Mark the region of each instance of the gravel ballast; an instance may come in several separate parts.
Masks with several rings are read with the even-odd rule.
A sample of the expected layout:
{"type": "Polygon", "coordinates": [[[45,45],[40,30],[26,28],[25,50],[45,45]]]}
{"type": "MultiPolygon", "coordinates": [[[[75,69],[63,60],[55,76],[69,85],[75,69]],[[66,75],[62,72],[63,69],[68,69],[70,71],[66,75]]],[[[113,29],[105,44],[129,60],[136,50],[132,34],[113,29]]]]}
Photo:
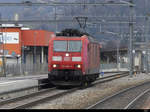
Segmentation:
{"type": "Polygon", "coordinates": [[[114,80],[113,80],[109,82],[102,83],[86,89],[77,90],[76,92],[66,95],[60,98],[56,99],[52,101],[49,101],[45,103],[32,107],[32,109],[83,109],[95,103],[100,100],[121,90],[138,84],[148,81],[150,81],[150,74],[146,74],[143,73],[135,75],[131,78],[129,76],[121,78],[114,80]]]}

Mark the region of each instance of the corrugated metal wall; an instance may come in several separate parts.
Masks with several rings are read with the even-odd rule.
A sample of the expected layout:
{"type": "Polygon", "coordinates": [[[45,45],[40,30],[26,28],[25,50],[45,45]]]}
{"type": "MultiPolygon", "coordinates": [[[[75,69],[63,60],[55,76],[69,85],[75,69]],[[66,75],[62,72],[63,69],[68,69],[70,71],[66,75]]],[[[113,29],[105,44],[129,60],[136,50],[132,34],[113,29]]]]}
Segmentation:
{"type": "Polygon", "coordinates": [[[52,34],[53,34],[55,33],[43,30],[22,30],[22,43],[23,41],[22,45],[27,46],[36,46],[34,45],[39,46],[48,46],[49,40],[50,39],[52,34]]]}

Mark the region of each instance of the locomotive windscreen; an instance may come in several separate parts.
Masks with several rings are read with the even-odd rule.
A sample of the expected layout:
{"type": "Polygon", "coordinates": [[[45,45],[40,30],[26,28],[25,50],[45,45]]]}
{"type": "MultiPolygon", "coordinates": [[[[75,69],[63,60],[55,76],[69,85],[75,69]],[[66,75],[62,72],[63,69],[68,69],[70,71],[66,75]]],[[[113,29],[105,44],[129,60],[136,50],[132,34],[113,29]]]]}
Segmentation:
{"type": "Polygon", "coordinates": [[[75,40],[77,41],[68,40],[70,41],[64,40],[54,40],[54,51],[57,52],[67,52],[65,51],[70,52],[80,52],[82,47],[82,42],[80,41],[75,40]]]}

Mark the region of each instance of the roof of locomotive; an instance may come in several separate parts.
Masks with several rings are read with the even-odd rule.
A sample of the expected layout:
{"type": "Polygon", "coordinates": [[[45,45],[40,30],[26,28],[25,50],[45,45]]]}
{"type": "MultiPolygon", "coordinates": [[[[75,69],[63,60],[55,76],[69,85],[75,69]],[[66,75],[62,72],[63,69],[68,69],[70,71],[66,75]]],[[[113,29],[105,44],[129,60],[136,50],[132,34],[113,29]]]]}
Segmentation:
{"type": "Polygon", "coordinates": [[[66,38],[64,37],[69,38],[80,38],[84,36],[86,36],[90,42],[94,43],[98,43],[99,45],[99,43],[94,37],[90,36],[91,35],[85,32],[82,32],[76,29],[66,29],[61,32],[59,33],[56,33],[56,39],[57,37],[61,37],[66,38]]]}
{"type": "Polygon", "coordinates": [[[93,43],[99,43],[96,39],[90,36],[84,35],[80,37],[75,36],[73,37],[68,36],[70,37],[64,36],[57,36],[54,38],[71,38],[69,39],[73,38],[71,39],[76,38],[80,39],[82,37],[87,37],[90,42],[93,43]]]}

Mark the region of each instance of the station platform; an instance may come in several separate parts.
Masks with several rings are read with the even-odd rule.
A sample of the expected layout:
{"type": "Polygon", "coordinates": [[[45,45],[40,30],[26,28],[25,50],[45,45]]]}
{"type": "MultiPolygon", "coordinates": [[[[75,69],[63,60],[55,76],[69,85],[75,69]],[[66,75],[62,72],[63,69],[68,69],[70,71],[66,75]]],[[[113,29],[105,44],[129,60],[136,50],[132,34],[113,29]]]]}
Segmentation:
{"type": "Polygon", "coordinates": [[[15,80],[20,80],[33,79],[37,80],[42,79],[48,78],[48,74],[40,74],[36,75],[25,75],[17,76],[9,77],[11,76],[5,77],[0,77],[0,83],[3,82],[15,80]]]}
{"type": "Polygon", "coordinates": [[[23,76],[7,77],[0,77],[0,94],[5,93],[12,91],[13,91],[21,89],[28,88],[36,86],[40,85],[39,84],[39,80],[46,79],[47,79],[48,75],[47,74],[43,74],[41,75],[29,75],[23,76]]]}

